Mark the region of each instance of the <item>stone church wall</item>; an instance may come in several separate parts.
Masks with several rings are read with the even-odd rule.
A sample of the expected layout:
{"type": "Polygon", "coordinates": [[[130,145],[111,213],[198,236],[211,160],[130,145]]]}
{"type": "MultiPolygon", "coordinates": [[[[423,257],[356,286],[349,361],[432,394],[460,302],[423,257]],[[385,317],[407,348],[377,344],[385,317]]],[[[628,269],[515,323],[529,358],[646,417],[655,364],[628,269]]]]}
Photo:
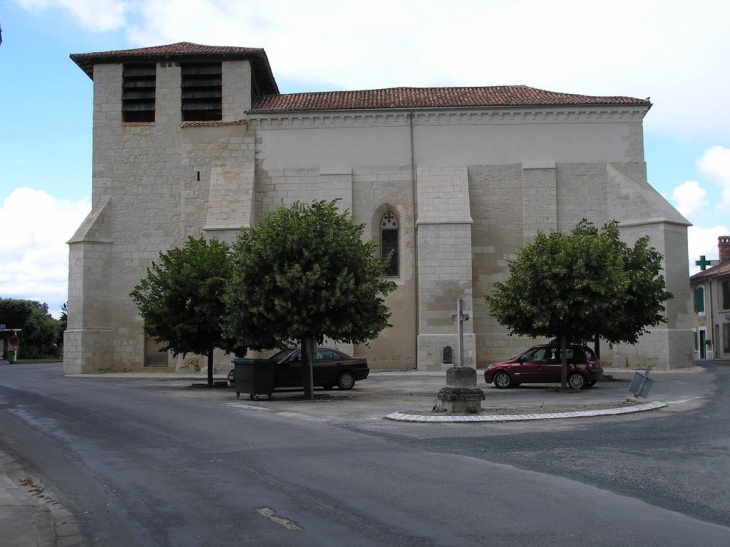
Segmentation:
{"type": "MultiPolygon", "coordinates": [[[[94,67],[93,212],[72,239],[66,371],[143,370],[151,349],[141,319],[129,295],[159,253],[184,244],[187,237],[202,234],[232,243],[239,229],[260,223],[265,212],[298,201],[338,199],[341,210],[351,210],[355,221],[365,225],[365,237],[379,241],[382,215],[393,212],[398,222],[400,259],[395,291],[386,300],[391,310],[391,327],[367,345],[344,349],[367,357],[373,369],[441,369],[441,353],[446,344],[456,349],[456,299],[462,299],[470,319],[465,325],[465,365],[478,366],[513,355],[534,341],[511,336],[491,317],[481,298],[495,282],[508,278],[508,260],[540,230],[568,230],[585,217],[599,225],[614,218],[623,224],[627,241],[645,234],[666,257],[668,286],[677,298],[668,305],[670,323],[642,339],[638,347],[610,349],[632,355],[635,362],[668,363],[671,367],[685,365],[685,339],[692,336],[687,323],[686,221],[647,184],[643,155],[642,122],[645,108],[576,108],[374,112],[245,114],[251,105],[248,93],[225,91],[251,88],[249,63],[224,63],[223,123],[181,124],[180,68],[171,63],[158,63],[155,123],[121,123],[122,65],[104,64],[94,67]]],[[[231,356],[216,355],[217,372],[228,372],[231,356]]],[[[183,361],[162,357],[164,371],[182,367],[183,361]]]]}
{"type": "MultiPolygon", "coordinates": [[[[94,157],[93,162],[94,192],[93,201],[109,198],[111,247],[106,265],[108,273],[108,288],[104,300],[108,303],[109,315],[103,318],[111,327],[109,360],[96,364],[100,369],[135,370],[143,365],[145,344],[141,320],[129,295],[134,286],[140,281],[151,261],[157,259],[159,252],[180,245],[181,192],[180,183],[184,176],[177,136],[180,117],[179,92],[179,67],[157,67],[157,102],[155,124],[121,124],[122,65],[98,65],[95,69],[94,157]]],[[[70,300],[69,316],[75,314],[70,300]]]]}

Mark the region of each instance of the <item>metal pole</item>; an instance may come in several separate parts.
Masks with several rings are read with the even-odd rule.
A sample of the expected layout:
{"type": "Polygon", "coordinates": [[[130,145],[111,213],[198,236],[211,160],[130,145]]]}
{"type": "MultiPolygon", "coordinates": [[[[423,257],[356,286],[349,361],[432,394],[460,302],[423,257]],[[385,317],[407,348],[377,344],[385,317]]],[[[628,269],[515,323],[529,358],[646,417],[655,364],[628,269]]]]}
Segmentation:
{"type": "Polygon", "coordinates": [[[462,306],[463,302],[462,299],[457,299],[457,325],[458,347],[458,366],[462,367],[464,362],[463,359],[463,323],[462,306]]]}

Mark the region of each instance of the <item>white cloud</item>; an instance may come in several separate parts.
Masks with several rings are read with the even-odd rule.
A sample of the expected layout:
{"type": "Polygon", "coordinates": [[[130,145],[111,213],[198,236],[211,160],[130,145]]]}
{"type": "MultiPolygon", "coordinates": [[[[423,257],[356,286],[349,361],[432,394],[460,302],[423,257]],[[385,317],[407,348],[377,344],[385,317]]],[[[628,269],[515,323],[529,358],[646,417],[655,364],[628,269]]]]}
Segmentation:
{"type": "Polygon", "coordinates": [[[125,0],[16,0],[21,6],[31,11],[52,8],[61,8],[72,14],[79,24],[83,27],[96,32],[101,32],[119,29],[126,23],[125,14],[132,6],[133,2],[125,0]]]}
{"type": "Polygon", "coordinates": [[[679,212],[689,220],[691,220],[702,212],[703,208],[709,203],[706,199],[707,192],[701,188],[698,182],[694,181],[688,181],[683,184],[675,188],[672,193],[672,198],[674,205],[679,212]]]}
{"type": "Polygon", "coordinates": [[[705,256],[707,260],[719,260],[718,237],[723,236],[730,235],[730,227],[718,225],[710,228],[704,228],[693,226],[688,229],[688,240],[689,254],[690,274],[697,273],[701,269],[695,265],[695,261],[699,260],[701,256],[705,256]]]}
{"type": "MultiPolygon", "coordinates": [[[[688,228],[688,239],[689,261],[691,273],[699,272],[699,267],[694,264],[703,255],[709,260],[718,260],[718,237],[730,235],[730,228],[726,225],[718,224],[712,227],[706,227],[713,222],[718,222],[716,216],[709,213],[708,205],[712,205],[713,198],[717,195],[708,196],[708,192],[696,181],[688,181],[672,190],[672,201],[677,210],[696,225],[688,228]]],[[[721,198],[715,205],[717,210],[730,209],[730,149],[720,146],[715,146],[706,150],[696,163],[698,169],[704,180],[714,183],[721,191],[721,198]]]]}
{"type": "MultiPolygon", "coordinates": [[[[698,162],[701,182],[689,181],[673,190],[672,199],[682,214],[698,222],[719,225],[712,228],[691,227],[689,231],[691,264],[701,255],[716,256],[717,236],[730,234],[723,217],[713,218],[708,209],[717,202],[718,208],[730,209],[730,109],[726,108],[730,71],[726,70],[726,52],[730,50],[730,1],[708,0],[692,3],[685,0],[616,0],[597,16],[594,4],[580,0],[461,0],[449,3],[438,0],[371,0],[367,3],[326,0],[14,0],[28,10],[57,9],[69,14],[80,27],[94,32],[123,30],[132,48],[185,41],[214,45],[264,47],[278,82],[297,86],[297,90],[354,89],[400,86],[453,86],[521,84],[562,92],[603,95],[650,96],[654,105],[645,119],[645,130],[690,139],[697,136],[725,146],[709,148],[698,162]]],[[[27,253],[25,259],[37,265],[40,258],[27,253]]]]}
{"type": "Polygon", "coordinates": [[[706,179],[716,184],[721,189],[721,200],[717,205],[718,209],[725,210],[730,210],[730,149],[719,146],[714,146],[706,151],[703,155],[697,162],[698,169],[706,179]]]}
{"type": "Polygon", "coordinates": [[[85,27],[95,30],[125,28],[132,47],[158,45],[180,41],[265,48],[277,79],[318,88],[345,89],[404,86],[523,84],[563,92],[609,95],[651,96],[655,105],[646,120],[647,127],[689,136],[703,130],[725,135],[730,124],[730,109],[724,108],[730,77],[724,54],[730,49],[730,1],[714,0],[690,3],[685,0],[616,0],[598,16],[592,3],[581,0],[516,0],[510,1],[462,0],[450,3],[439,0],[371,0],[366,3],[328,0],[95,0],[15,0],[28,7],[63,7],[85,27]]]}
{"type": "Polygon", "coordinates": [[[57,314],[61,306],[67,299],[68,269],[68,248],[66,244],[90,210],[88,199],[77,202],[58,200],[44,192],[27,188],[18,188],[6,197],[0,209],[0,231],[4,236],[0,251],[0,297],[28,299],[47,303],[51,311],[57,314]]]}

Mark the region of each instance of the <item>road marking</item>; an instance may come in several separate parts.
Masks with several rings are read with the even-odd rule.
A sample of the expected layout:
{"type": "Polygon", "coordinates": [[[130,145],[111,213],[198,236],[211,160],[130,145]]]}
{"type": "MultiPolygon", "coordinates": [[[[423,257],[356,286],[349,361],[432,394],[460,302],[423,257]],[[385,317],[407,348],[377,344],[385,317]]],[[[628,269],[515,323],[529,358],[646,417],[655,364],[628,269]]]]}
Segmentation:
{"type": "Polygon", "coordinates": [[[289,530],[298,531],[304,530],[292,521],[290,520],[276,515],[275,511],[273,509],[265,507],[261,507],[254,510],[261,515],[267,518],[272,522],[281,526],[289,530]]]}
{"type": "Polygon", "coordinates": [[[239,409],[246,410],[251,410],[269,412],[276,412],[280,416],[296,418],[302,420],[325,423],[329,421],[328,419],[311,416],[297,412],[287,411],[283,411],[279,412],[274,409],[241,403],[225,403],[229,406],[239,409]]]}
{"type": "Polygon", "coordinates": [[[295,412],[287,411],[283,411],[278,413],[280,416],[293,417],[298,419],[311,421],[318,422],[327,422],[327,419],[310,416],[303,414],[295,412]]]}
{"type": "Polygon", "coordinates": [[[682,404],[691,402],[695,400],[703,398],[702,396],[699,396],[688,399],[686,399],[675,401],[668,401],[667,404],[682,404]]]}
{"type": "Polygon", "coordinates": [[[237,408],[248,410],[253,410],[271,412],[272,409],[258,406],[241,403],[227,403],[227,406],[231,406],[237,408]]]}

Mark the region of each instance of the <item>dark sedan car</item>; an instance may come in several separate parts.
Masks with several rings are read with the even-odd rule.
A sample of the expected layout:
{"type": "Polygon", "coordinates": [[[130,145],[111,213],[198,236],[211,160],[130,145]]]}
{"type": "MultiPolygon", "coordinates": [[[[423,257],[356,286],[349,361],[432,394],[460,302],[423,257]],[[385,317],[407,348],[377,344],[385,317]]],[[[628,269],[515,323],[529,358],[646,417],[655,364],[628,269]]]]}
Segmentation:
{"type": "MultiPolygon", "coordinates": [[[[497,388],[505,388],[523,383],[548,383],[561,381],[562,363],[559,346],[548,344],[534,346],[523,353],[511,359],[489,365],[484,374],[485,383],[494,383],[497,388]]],[[[566,351],[568,366],[568,386],[578,389],[582,389],[591,387],[602,378],[603,372],[600,361],[592,349],[582,345],[568,345],[566,351]]]]}
{"type": "MultiPolygon", "coordinates": [[[[337,349],[318,346],[313,367],[313,385],[330,389],[336,385],[339,389],[346,390],[352,389],[357,381],[366,379],[369,374],[367,359],[352,357],[337,349]]],[[[236,362],[247,361],[265,365],[269,364],[274,367],[274,388],[302,388],[301,359],[301,348],[290,348],[278,352],[267,359],[245,360],[247,359],[236,360],[236,362]]],[[[235,368],[228,373],[228,380],[233,386],[235,379],[235,368]]]]}

